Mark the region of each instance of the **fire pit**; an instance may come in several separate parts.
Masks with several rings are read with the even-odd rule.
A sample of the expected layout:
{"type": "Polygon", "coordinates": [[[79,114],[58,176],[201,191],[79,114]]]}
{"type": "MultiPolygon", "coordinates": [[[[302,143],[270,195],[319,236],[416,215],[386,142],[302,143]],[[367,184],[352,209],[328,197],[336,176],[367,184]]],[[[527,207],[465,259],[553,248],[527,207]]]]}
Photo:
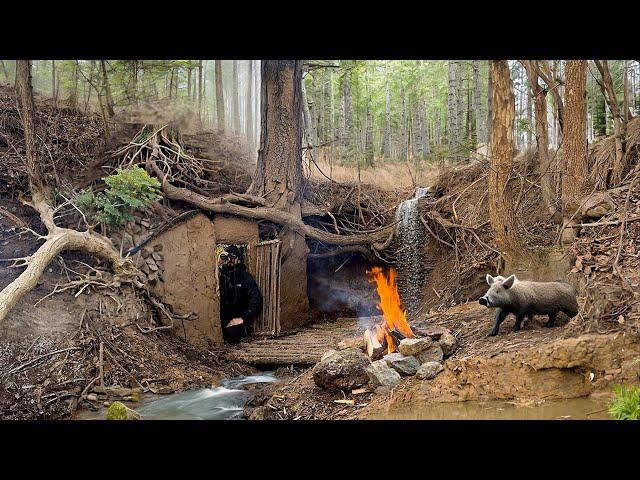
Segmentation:
{"type": "Polygon", "coordinates": [[[383,314],[383,320],[381,324],[365,330],[364,337],[366,351],[371,360],[380,358],[386,353],[393,353],[398,351],[398,346],[403,339],[416,337],[407,320],[406,311],[402,308],[402,304],[396,284],[397,272],[393,267],[386,274],[381,267],[375,267],[367,271],[371,283],[375,282],[380,301],[377,307],[383,314]]]}

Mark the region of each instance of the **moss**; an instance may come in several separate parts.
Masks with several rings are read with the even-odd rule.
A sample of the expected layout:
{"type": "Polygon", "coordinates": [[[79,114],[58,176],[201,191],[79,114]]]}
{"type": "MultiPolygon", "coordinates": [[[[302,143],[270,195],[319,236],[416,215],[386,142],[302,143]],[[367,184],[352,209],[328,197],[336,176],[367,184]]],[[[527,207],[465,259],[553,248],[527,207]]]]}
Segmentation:
{"type": "Polygon", "coordinates": [[[140,415],[133,410],[128,408],[121,402],[116,401],[111,404],[108,409],[107,414],[107,420],[127,420],[140,419],[140,415]]]}

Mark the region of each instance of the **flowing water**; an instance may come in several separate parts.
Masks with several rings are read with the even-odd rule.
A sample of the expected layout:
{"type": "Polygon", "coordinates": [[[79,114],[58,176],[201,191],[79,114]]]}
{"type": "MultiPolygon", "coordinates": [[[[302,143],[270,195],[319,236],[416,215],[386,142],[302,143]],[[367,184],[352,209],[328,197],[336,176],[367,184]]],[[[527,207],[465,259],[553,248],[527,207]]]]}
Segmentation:
{"type": "MultiPolygon", "coordinates": [[[[270,372],[265,372],[261,375],[255,375],[222,380],[219,387],[208,388],[167,395],[157,399],[158,395],[152,395],[152,399],[144,398],[140,406],[126,404],[138,411],[144,420],[213,420],[236,419],[242,418],[244,405],[250,395],[248,391],[242,387],[249,385],[276,382],[277,378],[270,372]]],[[[106,408],[97,412],[91,412],[83,411],[75,418],[79,419],[106,419],[106,408]]]]}
{"type": "Polygon", "coordinates": [[[410,314],[416,312],[419,306],[424,282],[427,276],[428,270],[424,257],[424,246],[426,242],[426,235],[424,227],[420,219],[420,214],[418,206],[419,200],[430,193],[430,188],[418,187],[415,192],[414,197],[401,203],[397,208],[395,218],[399,222],[396,226],[395,235],[399,252],[397,260],[398,274],[398,287],[404,306],[410,314]]]}
{"type": "Polygon", "coordinates": [[[585,397],[579,398],[556,400],[548,400],[538,404],[534,403],[529,404],[513,402],[497,401],[490,401],[486,402],[474,401],[447,403],[432,403],[393,410],[389,412],[373,414],[369,419],[388,420],[555,420],[563,420],[576,419],[580,420],[613,419],[607,412],[606,400],[598,400],[585,397]]]}

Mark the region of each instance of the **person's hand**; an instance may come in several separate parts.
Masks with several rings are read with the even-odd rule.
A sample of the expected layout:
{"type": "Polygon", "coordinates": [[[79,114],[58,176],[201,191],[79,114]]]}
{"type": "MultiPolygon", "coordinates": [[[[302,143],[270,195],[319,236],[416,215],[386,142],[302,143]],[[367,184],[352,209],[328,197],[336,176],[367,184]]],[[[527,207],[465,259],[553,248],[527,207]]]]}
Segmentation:
{"type": "Polygon", "coordinates": [[[235,318],[231,320],[227,326],[228,327],[239,325],[243,324],[244,323],[242,318],[235,318]]]}

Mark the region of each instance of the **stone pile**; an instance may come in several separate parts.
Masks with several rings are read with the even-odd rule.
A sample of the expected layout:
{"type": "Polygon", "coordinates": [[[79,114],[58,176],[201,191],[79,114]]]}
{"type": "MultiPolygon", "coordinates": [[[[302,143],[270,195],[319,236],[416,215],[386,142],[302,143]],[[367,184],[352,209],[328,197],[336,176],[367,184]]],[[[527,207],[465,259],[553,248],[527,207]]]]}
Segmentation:
{"type": "Polygon", "coordinates": [[[423,336],[401,339],[397,352],[385,354],[381,359],[371,359],[366,353],[366,347],[362,341],[362,337],[347,338],[338,343],[337,350],[327,351],[313,370],[313,377],[317,386],[333,391],[353,389],[367,384],[374,389],[392,389],[399,384],[402,378],[413,376],[424,381],[431,380],[444,370],[443,361],[457,350],[458,343],[453,334],[446,328],[435,326],[419,333],[423,336]]]}

